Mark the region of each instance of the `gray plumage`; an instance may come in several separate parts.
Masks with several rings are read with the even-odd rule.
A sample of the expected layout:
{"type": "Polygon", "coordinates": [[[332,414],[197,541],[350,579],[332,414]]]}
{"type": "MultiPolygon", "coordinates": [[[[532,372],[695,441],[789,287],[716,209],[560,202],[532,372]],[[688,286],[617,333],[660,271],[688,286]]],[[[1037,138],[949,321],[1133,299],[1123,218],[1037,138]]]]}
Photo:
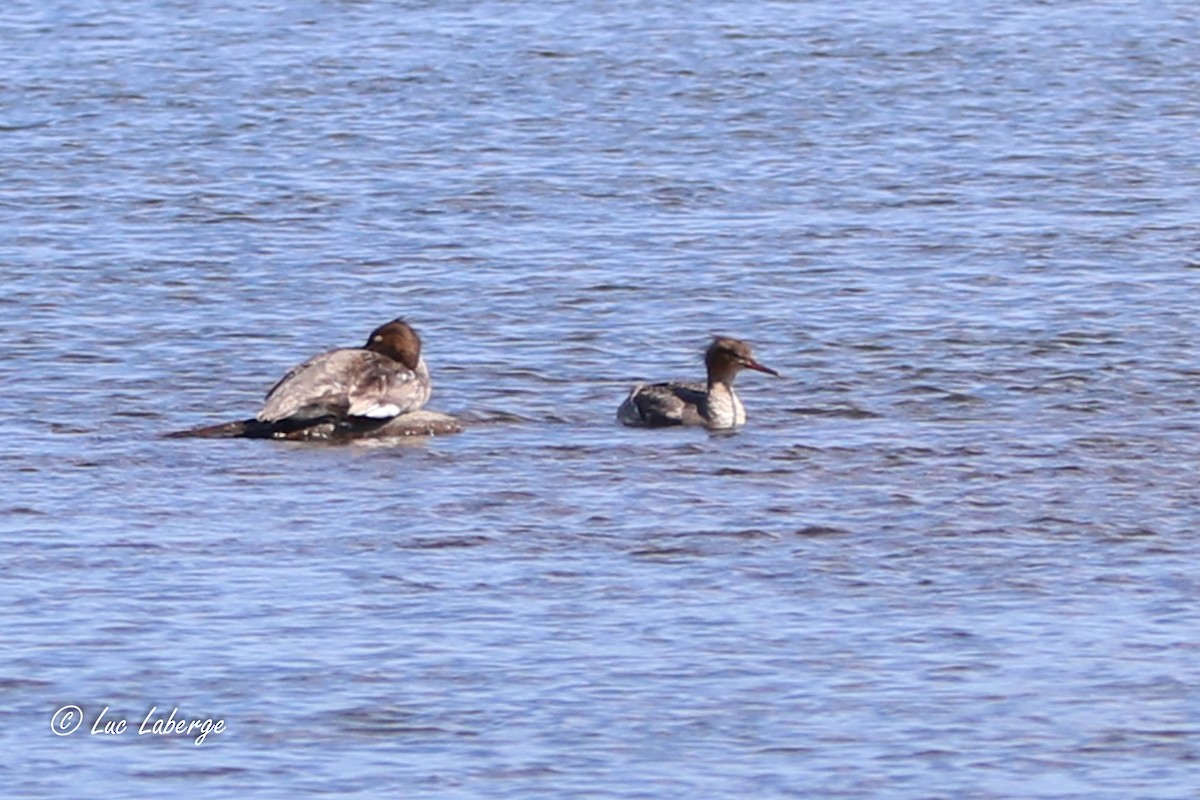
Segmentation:
{"type": "Polygon", "coordinates": [[[364,348],[340,348],[317,355],[289,370],[267,394],[264,405],[256,417],[260,422],[301,421],[328,418],[338,420],[354,417],[385,419],[420,409],[431,396],[431,382],[428,369],[420,353],[420,339],[403,320],[395,320],[373,331],[364,348]]]}

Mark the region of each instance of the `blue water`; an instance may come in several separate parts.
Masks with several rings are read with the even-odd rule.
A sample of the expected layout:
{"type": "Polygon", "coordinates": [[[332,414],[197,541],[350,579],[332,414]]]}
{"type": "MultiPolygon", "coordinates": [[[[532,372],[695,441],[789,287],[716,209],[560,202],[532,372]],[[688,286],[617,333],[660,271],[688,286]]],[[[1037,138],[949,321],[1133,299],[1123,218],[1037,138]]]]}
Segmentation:
{"type": "Polygon", "coordinates": [[[15,0],[0,10],[0,463],[0,747],[0,783],[13,798],[104,796],[511,798],[1194,798],[1200,790],[1199,369],[1200,17],[1190,3],[809,2],[571,3],[304,1],[50,3],[15,0]],[[430,407],[465,419],[465,433],[385,447],[160,439],[167,431],[250,416],[285,369],[324,348],[359,344],[375,325],[402,314],[422,333],[436,388],[430,407]],[[783,378],[747,373],[738,384],[750,423],[735,435],[620,429],[612,416],[633,381],[701,376],[700,353],[712,331],[743,337],[783,378]],[[176,719],[225,723],[208,736],[139,734],[177,709],[176,719]]]}

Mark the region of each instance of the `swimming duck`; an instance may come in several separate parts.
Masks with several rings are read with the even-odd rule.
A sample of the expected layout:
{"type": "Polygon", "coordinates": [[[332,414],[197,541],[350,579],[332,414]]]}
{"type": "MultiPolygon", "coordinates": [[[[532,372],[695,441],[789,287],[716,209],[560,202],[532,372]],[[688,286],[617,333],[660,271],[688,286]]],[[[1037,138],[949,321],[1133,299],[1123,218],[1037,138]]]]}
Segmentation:
{"type": "Polygon", "coordinates": [[[749,345],[739,339],[716,335],[705,353],[707,383],[673,382],[635,385],[618,410],[617,419],[625,425],[641,427],[659,427],[679,425],[703,426],[712,429],[727,429],[743,425],[746,419],[745,407],[733,388],[735,377],[743,369],[750,369],[776,376],[778,372],[757,362],[749,345]]]}
{"type": "Polygon", "coordinates": [[[382,420],[421,409],[430,397],[432,388],[428,369],[421,355],[421,342],[416,332],[403,319],[396,319],[375,329],[362,347],[334,349],[310,358],[287,372],[266,395],[265,402],[255,419],[265,423],[305,423],[322,419],[340,421],[355,418],[382,420]]]}

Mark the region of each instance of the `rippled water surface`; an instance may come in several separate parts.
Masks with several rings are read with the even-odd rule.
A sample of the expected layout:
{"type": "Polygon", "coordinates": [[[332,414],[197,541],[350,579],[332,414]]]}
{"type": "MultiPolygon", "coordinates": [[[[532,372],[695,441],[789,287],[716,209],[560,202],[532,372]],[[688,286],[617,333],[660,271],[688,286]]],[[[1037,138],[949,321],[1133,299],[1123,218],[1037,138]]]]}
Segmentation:
{"type": "Polygon", "coordinates": [[[0,427],[0,564],[0,781],[13,797],[581,797],[1194,798],[1200,789],[1200,542],[1200,313],[1200,148],[1200,19],[1192,2],[578,2],[384,2],[375,0],[76,3],[13,0],[0,9],[0,427]],[[421,331],[436,385],[432,408],[464,417],[466,433],[385,447],[160,439],[165,431],[249,416],[284,369],[325,347],[359,344],[373,326],[401,314],[421,331]],[[744,337],[783,378],[747,373],[739,384],[751,421],[737,434],[620,429],[612,416],[632,381],[701,376],[700,352],[712,331],[744,337]],[[137,733],[178,708],[176,719],[225,721],[206,737],[137,733]]]}

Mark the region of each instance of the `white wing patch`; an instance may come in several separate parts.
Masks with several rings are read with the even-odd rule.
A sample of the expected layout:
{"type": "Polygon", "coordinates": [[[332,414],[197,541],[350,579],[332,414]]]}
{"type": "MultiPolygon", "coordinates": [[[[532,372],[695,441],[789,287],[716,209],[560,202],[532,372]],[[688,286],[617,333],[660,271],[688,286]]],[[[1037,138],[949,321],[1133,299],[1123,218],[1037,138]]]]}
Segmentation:
{"type": "Polygon", "coordinates": [[[385,404],[374,404],[361,411],[352,409],[353,415],[377,419],[390,418],[399,415],[401,411],[400,407],[393,403],[387,403],[385,404]]]}

